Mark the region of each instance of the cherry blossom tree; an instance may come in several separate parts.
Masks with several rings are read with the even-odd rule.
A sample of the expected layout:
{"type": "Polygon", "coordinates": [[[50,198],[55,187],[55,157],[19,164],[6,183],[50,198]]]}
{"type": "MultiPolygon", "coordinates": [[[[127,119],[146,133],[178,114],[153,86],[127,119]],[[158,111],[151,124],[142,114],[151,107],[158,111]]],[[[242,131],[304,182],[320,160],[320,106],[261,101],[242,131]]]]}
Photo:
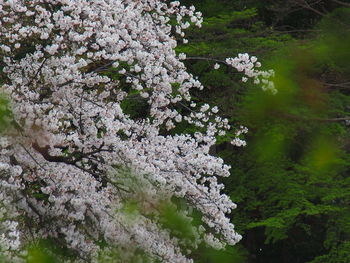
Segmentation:
{"type": "MultiPolygon", "coordinates": [[[[156,0],[0,0],[0,40],[1,91],[9,101],[11,127],[0,135],[0,171],[1,231],[0,242],[2,251],[13,260],[21,258],[20,251],[26,243],[37,238],[52,238],[62,246],[74,251],[78,261],[97,261],[100,254],[107,254],[115,249],[123,249],[123,257],[127,258],[138,250],[144,251],[151,259],[166,262],[192,262],[189,251],[196,248],[203,241],[216,248],[236,244],[241,238],[227,216],[236,206],[222,191],[223,185],[218,182],[218,177],[229,176],[229,168],[220,158],[209,155],[209,148],[215,144],[216,136],[225,134],[230,128],[229,121],[217,115],[219,108],[192,102],[191,89],[203,89],[201,83],[187,71],[182,60],[186,59],[186,54],[176,54],[175,49],[179,40],[186,42],[184,30],[192,24],[200,26],[203,17],[193,7],[187,8],[176,2],[156,0]],[[188,206],[178,212],[190,220],[192,208],[201,214],[202,224],[191,227],[192,239],[190,243],[176,236],[161,223],[162,203],[172,204],[175,199],[184,199],[188,206]],[[123,103],[129,99],[146,104],[143,117],[131,117],[123,107],[123,103]],[[171,133],[178,122],[196,127],[196,132],[187,134],[171,133]],[[137,212],[131,221],[124,208],[130,199],[137,203],[137,212]]],[[[241,54],[237,57],[218,62],[237,69],[257,84],[263,81],[266,89],[273,89],[272,83],[266,80],[272,73],[257,70],[260,64],[255,57],[241,54]]],[[[247,130],[243,128],[237,131],[233,143],[239,145],[245,144],[238,136],[247,130]]]]}

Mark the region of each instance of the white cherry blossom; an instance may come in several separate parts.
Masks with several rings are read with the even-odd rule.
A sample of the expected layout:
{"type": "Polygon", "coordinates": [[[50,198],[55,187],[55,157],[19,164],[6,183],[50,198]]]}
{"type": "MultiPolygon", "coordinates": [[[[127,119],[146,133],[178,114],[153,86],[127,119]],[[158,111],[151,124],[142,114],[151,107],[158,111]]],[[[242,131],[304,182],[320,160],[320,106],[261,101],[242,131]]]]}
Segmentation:
{"type": "MultiPolygon", "coordinates": [[[[175,237],[159,222],[161,202],[183,197],[189,206],[201,212],[203,225],[192,228],[196,238],[191,245],[194,250],[202,240],[217,248],[233,245],[241,239],[227,216],[236,206],[227,195],[221,193],[223,187],[217,178],[229,176],[229,168],[222,159],[209,154],[209,148],[215,144],[217,135],[223,135],[230,127],[228,120],[217,116],[218,108],[191,101],[191,89],[204,89],[200,82],[187,72],[182,60],[187,59],[185,54],[175,55],[176,37],[186,42],[184,29],[193,23],[200,27],[202,21],[201,12],[181,6],[178,1],[170,2],[158,0],[38,0],[18,1],[0,0],[0,57],[4,67],[2,74],[4,82],[1,88],[11,102],[14,126],[0,136],[0,187],[1,215],[8,220],[2,222],[0,237],[0,246],[10,254],[31,239],[50,237],[58,240],[78,254],[82,260],[94,261],[101,250],[101,239],[111,245],[107,249],[122,248],[128,253],[133,253],[133,247],[145,251],[151,258],[167,262],[192,262],[183,248],[185,242],[175,237]],[[180,122],[197,125],[197,133],[171,135],[164,130],[171,130],[180,122]],[[139,209],[137,219],[129,221],[123,211],[126,200],[137,200],[139,209]],[[125,111],[123,103],[133,100],[145,106],[141,117],[133,117],[125,111]],[[28,226],[20,218],[24,217],[34,223],[28,226]],[[170,18],[176,18],[177,24],[170,23],[170,18]]],[[[253,68],[260,66],[255,58],[242,53],[236,58],[230,58],[225,61],[257,82],[261,74],[253,68]]],[[[244,145],[237,135],[236,144],[244,145]]],[[[268,81],[265,89],[274,89],[268,81]]]]}

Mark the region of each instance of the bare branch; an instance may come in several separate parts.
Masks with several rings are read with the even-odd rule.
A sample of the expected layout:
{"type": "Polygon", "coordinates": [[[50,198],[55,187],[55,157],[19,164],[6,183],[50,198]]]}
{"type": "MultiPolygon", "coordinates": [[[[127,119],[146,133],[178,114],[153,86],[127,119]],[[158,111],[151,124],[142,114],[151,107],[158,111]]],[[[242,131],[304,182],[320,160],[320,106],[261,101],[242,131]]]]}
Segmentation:
{"type": "Polygon", "coordinates": [[[305,0],[298,0],[297,3],[299,5],[323,17],[324,16],[327,14],[321,12],[321,11],[318,10],[313,7],[312,6],[322,1],[317,1],[311,4],[309,3],[305,0]]]}
{"type": "Polygon", "coordinates": [[[349,7],[350,7],[350,3],[342,2],[344,1],[334,0],[330,0],[341,5],[343,5],[349,7]]]}

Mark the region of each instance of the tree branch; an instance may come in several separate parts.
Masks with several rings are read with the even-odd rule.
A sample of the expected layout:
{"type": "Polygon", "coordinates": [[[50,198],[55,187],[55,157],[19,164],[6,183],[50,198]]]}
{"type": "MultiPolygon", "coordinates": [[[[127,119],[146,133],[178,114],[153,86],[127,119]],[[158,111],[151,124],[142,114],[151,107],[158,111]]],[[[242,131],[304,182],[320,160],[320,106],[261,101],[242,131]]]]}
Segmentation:
{"type": "Polygon", "coordinates": [[[334,0],[330,0],[341,5],[343,5],[349,7],[350,7],[350,3],[342,2],[344,1],[334,0]]]}
{"type": "Polygon", "coordinates": [[[310,4],[305,0],[301,0],[297,1],[298,4],[299,5],[323,17],[327,15],[318,10],[312,7],[312,5],[319,3],[321,1],[317,1],[311,4],[310,4]]]}

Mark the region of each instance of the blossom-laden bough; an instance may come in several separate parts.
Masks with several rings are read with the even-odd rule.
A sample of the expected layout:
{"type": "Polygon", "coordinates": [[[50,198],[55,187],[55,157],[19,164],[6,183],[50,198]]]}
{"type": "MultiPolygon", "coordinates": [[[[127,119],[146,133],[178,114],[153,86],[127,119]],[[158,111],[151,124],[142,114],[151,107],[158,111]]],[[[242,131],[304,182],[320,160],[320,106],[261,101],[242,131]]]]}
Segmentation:
{"type": "MultiPolygon", "coordinates": [[[[160,221],[162,204],[180,198],[201,214],[202,224],[192,227],[191,249],[195,249],[202,240],[216,248],[236,244],[241,238],[227,216],[236,205],[222,192],[223,186],[216,177],[229,175],[229,167],[219,158],[209,155],[209,150],[218,134],[223,135],[230,127],[227,120],[217,116],[217,108],[205,104],[196,106],[191,100],[190,90],[194,88],[202,89],[200,82],[187,72],[182,60],[185,54],[176,55],[177,40],[184,38],[184,30],[191,24],[201,25],[201,14],[192,7],[186,8],[175,2],[155,0],[0,0],[0,20],[1,92],[7,96],[11,105],[11,126],[0,136],[1,219],[1,250],[9,257],[20,259],[23,245],[37,238],[50,238],[75,252],[78,261],[96,261],[102,250],[124,249],[126,256],[140,249],[152,259],[167,262],[192,262],[186,242],[172,234],[160,221]],[[131,99],[147,104],[143,117],[133,118],[123,108],[123,102],[131,99]],[[197,127],[197,132],[190,134],[173,134],[169,133],[180,121],[197,127]],[[137,218],[130,221],[123,211],[128,200],[138,200],[137,218]],[[125,176],[126,169],[136,176],[125,176]],[[129,183],[132,177],[138,183],[129,183]]],[[[256,80],[267,74],[253,68],[260,63],[246,54],[239,57],[227,59],[226,63],[256,80]]],[[[190,217],[189,212],[183,211],[184,215],[190,217]]]]}

